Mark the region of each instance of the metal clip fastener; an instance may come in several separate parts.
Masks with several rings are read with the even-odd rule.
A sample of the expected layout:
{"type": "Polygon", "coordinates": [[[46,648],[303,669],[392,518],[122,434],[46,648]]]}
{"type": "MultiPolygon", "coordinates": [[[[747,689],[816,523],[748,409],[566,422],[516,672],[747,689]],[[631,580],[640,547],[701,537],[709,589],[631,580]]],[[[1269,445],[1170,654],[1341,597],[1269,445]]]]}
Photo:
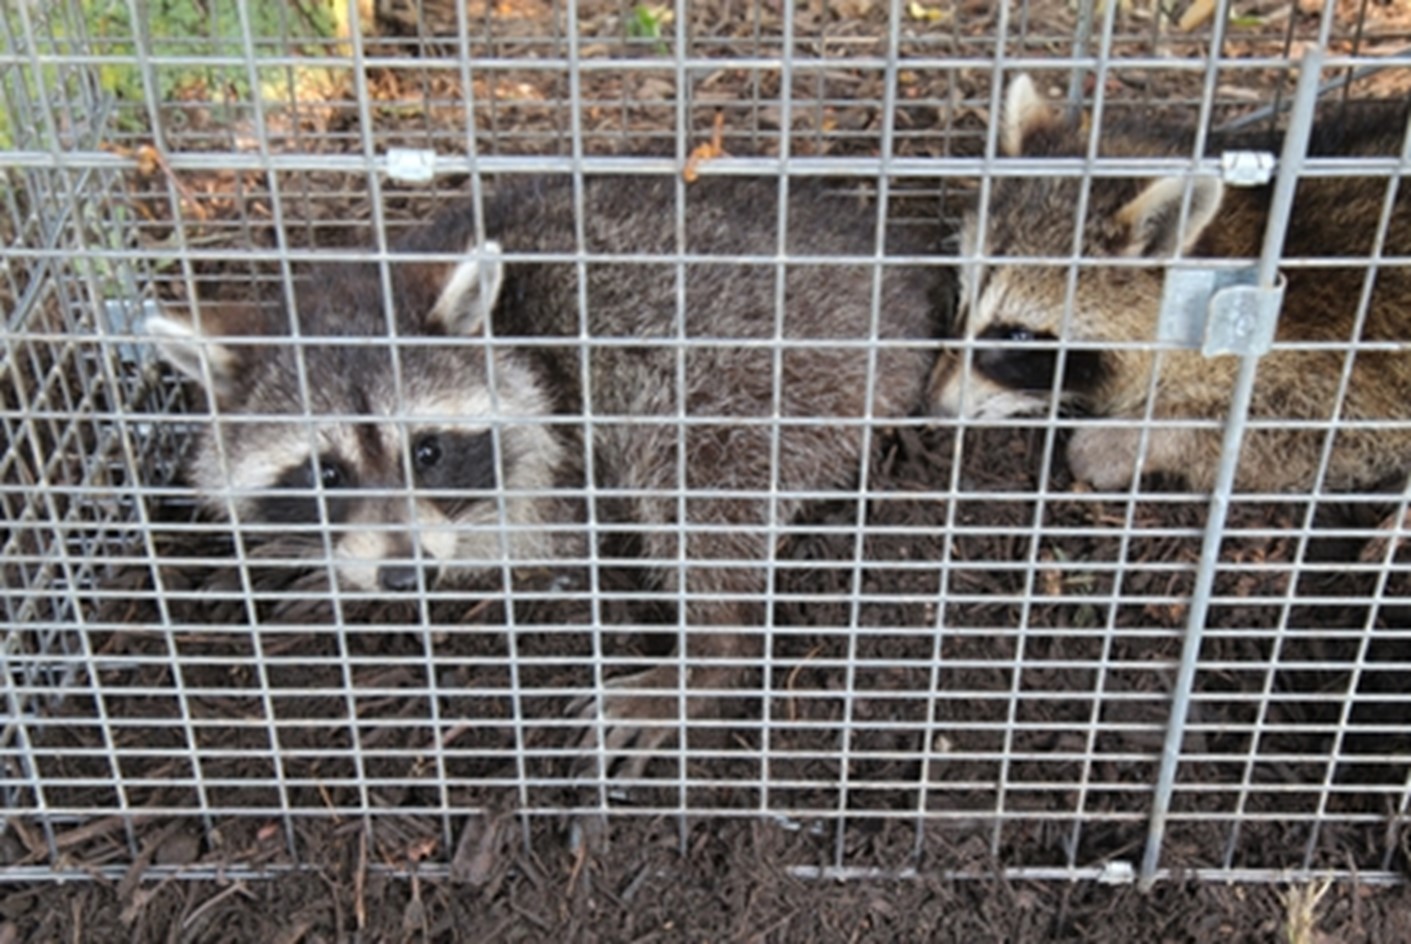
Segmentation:
{"type": "Polygon", "coordinates": [[[1265,185],[1272,179],[1276,165],[1276,158],[1272,153],[1261,151],[1228,151],[1222,153],[1220,159],[1222,180],[1231,186],[1240,187],[1253,187],[1265,185]]]}
{"type": "Polygon", "coordinates": [[[1216,291],[1210,300],[1202,353],[1207,357],[1225,354],[1262,356],[1270,350],[1274,340],[1286,284],[1284,276],[1279,273],[1275,287],[1267,289],[1252,285],[1234,285],[1216,291]]]}
{"type": "Polygon", "coordinates": [[[401,181],[415,183],[423,183],[432,180],[435,174],[436,153],[432,150],[395,147],[388,149],[386,161],[388,177],[401,181]]]}
{"type": "Polygon", "coordinates": [[[1200,351],[1208,358],[1223,354],[1262,356],[1272,347],[1287,280],[1280,274],[1274,288],[1263,289],[1258,286],[1257,270],[1253,265],[1237,269],[1174,267],[1167,271],[1158,326],[1158,341],[1200,351]]]}

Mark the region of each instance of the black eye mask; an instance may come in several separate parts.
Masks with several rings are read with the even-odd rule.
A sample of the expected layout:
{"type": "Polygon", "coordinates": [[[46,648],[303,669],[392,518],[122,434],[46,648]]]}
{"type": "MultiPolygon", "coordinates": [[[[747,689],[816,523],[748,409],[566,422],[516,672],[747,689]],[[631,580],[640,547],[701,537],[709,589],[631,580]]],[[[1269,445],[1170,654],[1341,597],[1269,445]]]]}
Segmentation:
{"type": "MultiPolygon", "coordinates": [[[[274,492],[257,498],[253,512],[257,520],[268,523],[312,524],[324,520],[319,507],[319,499],[315,492],[315,464],[311,461],[286,469],[274,483],[274,492]],[[280,494],[284,490],[290,494],[280,494]]],[[[356,486],[352,472],[332,454],[319,457],[318,473],[321,484],[325,491],[324,502],[328,522],[336,524],[346,521],[350,506],[350,499],[337,493],[356,486]]]]}
{"type": "MultiPolygon", "coordinates": [[[[996,324],[988,327],[978,336],[978,340],[996,340],[1010,343],[1002,348],[991,348],[977,342],[972,362],[975,369],[997,384],[1012,389],[1045,394],[1053,390],[1059,350],[1056,336],[1046,332],[1035,332],[1025,327],[1012,324],[996,324]],[[1025,342],[1035,342],[1032,348],[1025,346],[1025,342]]],[[[1066,393],[1079,395],[1090,392],[1102,383],[1108,371],[1102,351],[1071,347],[1066,349],[1061,390],[1066,393]]]]}
{"type": "Polygon", "coordinates": [[[494,442],[490,430],[471,433],[457,432],[422,432],[413,438],[411,457],[417,487],[430,490],[488,490],[496,488],[497,482],[494,442]]]}
{"type": "Polygon", "coordinates": [[[457,493],[483,492],[495,489],[498,484],[493,436],[489,430],[474,432],[423,432],[412,438],[410,458],[417,488],[431,492],[431,500],[437,503],[448,516],[454,517],[457,510],[469,502],[483,500],[484,496],[457,493]]]}
{"type": "MultiPolygon", "coordinates": [[[[484,492],[498,487],[493,435],[487,430],[472,433],[450,432],[421,433],[413,438],[410,456],[417,489],[426,490],[449,516],[469,501],[482,500],[483,496],[456,493],[484,492]]],[[[314,524],[324,520],[315,491],[315,469],[313,461],[286,468],[269,492],[255,501],[253,518],[266,523],[314,524]]],[[[332,525],[346,522],[359,484],[350,468],[330,453],[319,457],[317,473],[323,489],[327,520],[332,525]]]]}

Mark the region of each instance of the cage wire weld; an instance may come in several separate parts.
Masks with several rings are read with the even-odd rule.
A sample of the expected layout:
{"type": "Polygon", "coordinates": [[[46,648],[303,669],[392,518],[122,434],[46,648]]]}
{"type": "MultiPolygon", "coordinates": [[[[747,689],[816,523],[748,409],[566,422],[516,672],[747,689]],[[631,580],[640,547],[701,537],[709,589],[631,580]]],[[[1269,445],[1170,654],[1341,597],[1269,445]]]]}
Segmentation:
{"type": "Polygon", "coordinates": [[[458,869],[474,824],[511,815],[525,842],[585,843],[750,818],[775,835],[800,877],[984,876],[1153,883],[1166,878],[1401,881],[1411,780],[1407,526],[1411,489],[1411,57],[1406,4],[1219,5],[1178,18],[1158,5],[1029,0],[977,14],[947,4],[753,5],[739,18],[613,2],[212,3],[199,21],[165,8],[67,1],[0,5],[3,501],[0,881],[120,879],[141,860],[149,875],[266,877],[299,867],[345,821],[425,876],[458,869]],[[160,829],[191,838],[154,862],[160,829]]]}

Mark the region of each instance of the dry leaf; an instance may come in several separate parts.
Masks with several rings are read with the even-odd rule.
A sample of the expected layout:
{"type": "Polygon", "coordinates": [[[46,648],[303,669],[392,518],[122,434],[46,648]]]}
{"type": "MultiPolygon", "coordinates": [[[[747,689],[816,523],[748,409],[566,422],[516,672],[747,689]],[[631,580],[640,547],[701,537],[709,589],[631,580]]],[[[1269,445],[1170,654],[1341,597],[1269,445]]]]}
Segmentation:
{"type": "Polygon", "coordinates": [[[1195,0],[1178,21],[1177,28],[1182,31],[1189,32],[1205,24],[1213,18],[1217,5],[1217,0],[1195,0]]]}
{"type": "Polygon", "coordinates": [[[728,155],[723,146],[723,112],[717,112],[714,121],[711,140],[704,144],[697,146],[690,154],[682,171],[683,179],[688,183],[693,183],[698,179],[699,175],[697,168],[701,162],[726,156],[728,155]]]}
{"type": "Polygon", "coordinates": [[[911,0],[907,7],[908,15],[915,20],[935,24],[949,21],[951,12],[939,8],[925,6],[915,0],[911,0]]]}

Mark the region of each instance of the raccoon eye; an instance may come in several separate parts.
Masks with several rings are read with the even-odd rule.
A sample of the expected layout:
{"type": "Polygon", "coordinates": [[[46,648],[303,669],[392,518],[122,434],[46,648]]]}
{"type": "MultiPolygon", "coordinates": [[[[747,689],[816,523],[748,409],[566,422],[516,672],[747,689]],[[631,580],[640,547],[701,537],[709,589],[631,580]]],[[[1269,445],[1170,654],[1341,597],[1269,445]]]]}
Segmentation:
{"type": "Polygon", "coordinates": [[[333,489],[342,487],[347,484],[347,476],[341,465],[335,460],[327,458],[321,458],[319,462],[319,477],[322,487],[326,489],[333,489]]]}
{"type": "MultiPolygon", "coordinates": [[[[440,435],[422,437],[413,442],[412,453],[418,487],[435,492],[473,492],[494,489],[497,484],[494,439],[490,429],[477,432],[443,431],[440,435]]],[[[449,496],[451,509],[472,498],[449,496]]]]}
{"type": "Polygon", "coordinates": [[[413,459],[416,467],[423,470],[431,468],[438,464],[442,456],[442,449],[439,439],[433,435],[428,435],[419,438],[414,444],[413,459]]]}
{"type": "Polygon", "coordinates": [[[1001,331],[997,338],[1001,340],[1019,342],[1027,342],[1035,340],[1036,336],[1032,330],[1026,327],[1018,326],[1006,326],[1001,331]]]}
{"type": "Polygon", "coordinates": [[[313,524],[326,519],[334,524],[347,520],[349,505],[346,489],[353,481],[345,465],[333,456],[322,456],[318,458],[316,479],[315,461],[311,458],[300,464],[287,468],[273,484],[275,490],[258,499],[253,520],[275,523],[313,524]],[[341,497],[328,496],[321,503],[311,491],[319,484],[325,491],[340,490],[341,497]]]}

